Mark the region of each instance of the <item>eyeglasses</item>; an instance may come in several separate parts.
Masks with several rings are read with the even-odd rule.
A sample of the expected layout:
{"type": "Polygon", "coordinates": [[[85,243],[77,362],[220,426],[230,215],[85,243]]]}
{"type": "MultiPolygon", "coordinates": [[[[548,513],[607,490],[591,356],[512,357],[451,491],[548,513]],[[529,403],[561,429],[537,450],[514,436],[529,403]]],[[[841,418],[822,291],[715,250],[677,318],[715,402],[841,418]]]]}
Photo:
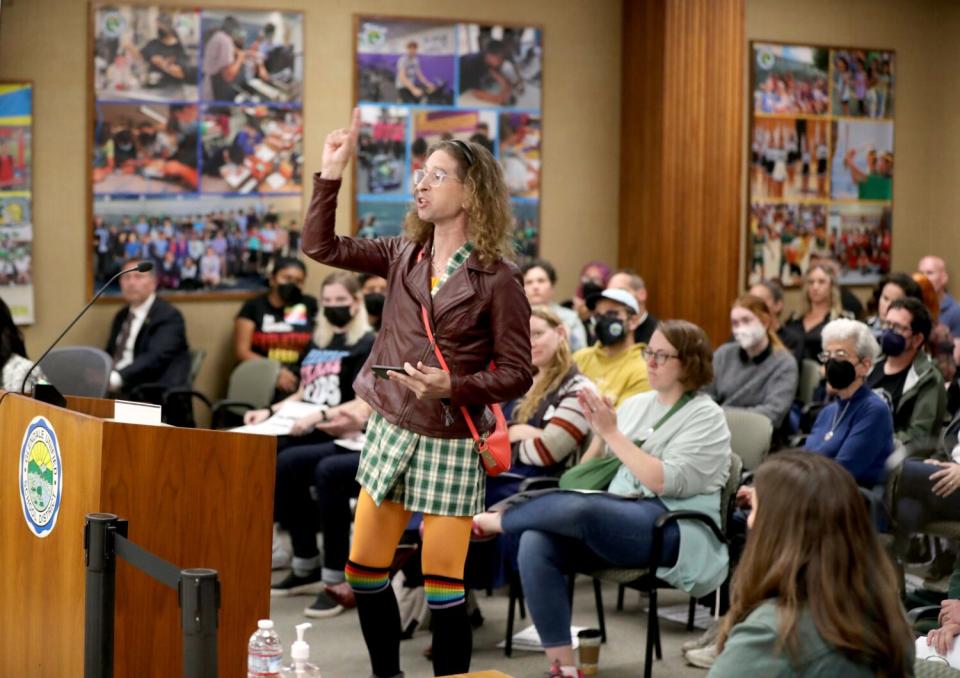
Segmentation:
{"type": "Polygon", "coordinates": [[[897,323],[889,321],[883,321],[881,324],[881,329],[886,330],[892,330],[897,333],[901,335],[906,335],[912,332],[911,327],[897,323]]]}
{"type": "Polygon", "coordinates": [[[663,366],[670,359],[679,359],[679,354],[670,354],[663,351],[652,351],[648,348],[644,347],[641,351],[643,358],[648,361],[652,359],[656,365],[663,366]]]}
{"type": "Polygon", "coordinates": [[[828,351],[821,352],[817,356],[817,358],[820,363],[824,364],[831,359],[844,360],[854,363],[858,362],[857,356],[849,354],[845,349],[841,349],[832,352],[828,351]]]}
{"type": "Polygon", "coordinates": [[[451,176],[442,170],[438,169],[427,171],[421,169],[413,171],[412,178],[412,187],[414,190],[427,178],[429,187],[434,188],[440,186],[443,181],[448,178],[453,181],[460,181],[460,179],[451,176]]]}

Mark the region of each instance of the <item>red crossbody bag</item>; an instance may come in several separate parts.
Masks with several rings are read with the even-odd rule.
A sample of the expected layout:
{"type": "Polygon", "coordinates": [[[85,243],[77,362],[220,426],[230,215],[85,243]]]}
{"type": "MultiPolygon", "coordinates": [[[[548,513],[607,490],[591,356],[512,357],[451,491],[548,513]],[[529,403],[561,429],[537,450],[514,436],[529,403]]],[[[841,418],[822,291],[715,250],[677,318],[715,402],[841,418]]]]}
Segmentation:
{"type": "MultiPolygon", "coordinates": [[[[494,431],[485,437],[481,436],[465,405],[460,407],[474,441],[475,448],[488,475],[495,476],[509,470],[511,466],[512,454],[507,422],[499,404],[490,404],[490,408],[496,420],[496,425],[494,431]]],[[[422,318],[427,335],[440,365],[443,370],[449,373],[449,368],[436,342],[430,326],[428,313],[425,305],[421,304],[422,318]]],[[[491,369],[495,369],[495,365],[491,361],[491,369]]]]}

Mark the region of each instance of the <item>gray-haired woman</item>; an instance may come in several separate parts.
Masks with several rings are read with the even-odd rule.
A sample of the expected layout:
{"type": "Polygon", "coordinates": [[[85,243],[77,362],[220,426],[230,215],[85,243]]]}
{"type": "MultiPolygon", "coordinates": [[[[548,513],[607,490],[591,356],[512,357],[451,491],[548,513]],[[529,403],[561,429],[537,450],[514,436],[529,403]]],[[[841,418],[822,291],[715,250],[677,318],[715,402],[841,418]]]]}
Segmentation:
{"type": "Polygon", "coordinates": [[[838,319],[830,322],[822,330],[822,350],[818,358],[825,368],[829,394],[838,396],[819,413],[805,445],[805,449],[830,457],[846,468],[861,486],[871,487],[886,480],[884,466],[894,447],[892,414],[887,403],[864,384],[880,349],[869,328],[861,322],[847,319],[838,319]]]}

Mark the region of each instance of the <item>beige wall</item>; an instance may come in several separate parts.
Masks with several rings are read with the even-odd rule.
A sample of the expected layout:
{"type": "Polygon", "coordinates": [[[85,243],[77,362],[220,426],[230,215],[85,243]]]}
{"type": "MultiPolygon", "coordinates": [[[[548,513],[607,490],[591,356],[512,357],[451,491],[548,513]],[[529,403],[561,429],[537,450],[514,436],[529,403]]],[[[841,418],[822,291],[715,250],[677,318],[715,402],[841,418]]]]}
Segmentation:
{"type": "MultiPolygon", "coordinates": [[[[542,220],[542,252],[561,270],[561,294],[571,293],[580,262],[593,258],[616,262],[620,112],[620,0],[492,0],[469,4],[445,0],[282,0],[280,7],[306,12],[305,166],[318,169],[325,131],[345,124],[352,103],[352,12],[441,17],[497,22],[539,23],[545,30],[544,158],[542,220]]],[[[17,0],[11,7],[4,3],[0,28],[0,79],[25,79],[34,81],[34,211],[36,324],[25,330],[29,352],[35,357],[81,307],[88,296],[85,279],[89,233],[86,173],[89,151],[87,68],[90,46],[87,27],[87,4],[81,0],[17,0]]],[[[238,302],[197,302],[178,304],[186,317],[190,345],[206,349],[209,354],[197,386],[217,398],[232,363],[231,329],[238,302]]],[[[115,304],[98,304],[66,337],[65,344],[105,344],[115,304]]],[[[274,7],[264,0],[206,0],[203,6],[274,7]]],[[[309,284],[317,285],[323,273],[319,266],[311,266],[309,284]]],[[[339,221],[346,230],[348,211],[344,200],[339,221]]]]}
{"type": "Polygon", "coordinates": [[[748,0],[746,16],[748,40],[764,39],[826,45],[884,48],[896,50],[895,166],[892,263],[894,270],[913,271],[921,255],[934,252],[945,258],[956,279],[955,291],[960,291],[960,195],[956,181],[960,175],[960,90],[952,84],[951,65],[960,61],[960,4],[947,0],[783,0],[748,0]]]}

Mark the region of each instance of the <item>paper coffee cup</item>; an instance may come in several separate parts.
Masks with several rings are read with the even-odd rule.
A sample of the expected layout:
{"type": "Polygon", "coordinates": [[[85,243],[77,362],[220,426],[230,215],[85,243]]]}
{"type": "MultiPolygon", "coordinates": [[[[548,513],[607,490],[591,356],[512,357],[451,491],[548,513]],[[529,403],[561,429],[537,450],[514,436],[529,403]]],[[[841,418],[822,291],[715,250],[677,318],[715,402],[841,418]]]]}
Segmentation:
{"type": "Polygon", "coordinates": [[[579,646],[579,653],[580,669],[584,675],[595,675],[598,671],[598,665],[601,640],[601,632],[597,629],[585,629],[578,632],[579,646]]]}

